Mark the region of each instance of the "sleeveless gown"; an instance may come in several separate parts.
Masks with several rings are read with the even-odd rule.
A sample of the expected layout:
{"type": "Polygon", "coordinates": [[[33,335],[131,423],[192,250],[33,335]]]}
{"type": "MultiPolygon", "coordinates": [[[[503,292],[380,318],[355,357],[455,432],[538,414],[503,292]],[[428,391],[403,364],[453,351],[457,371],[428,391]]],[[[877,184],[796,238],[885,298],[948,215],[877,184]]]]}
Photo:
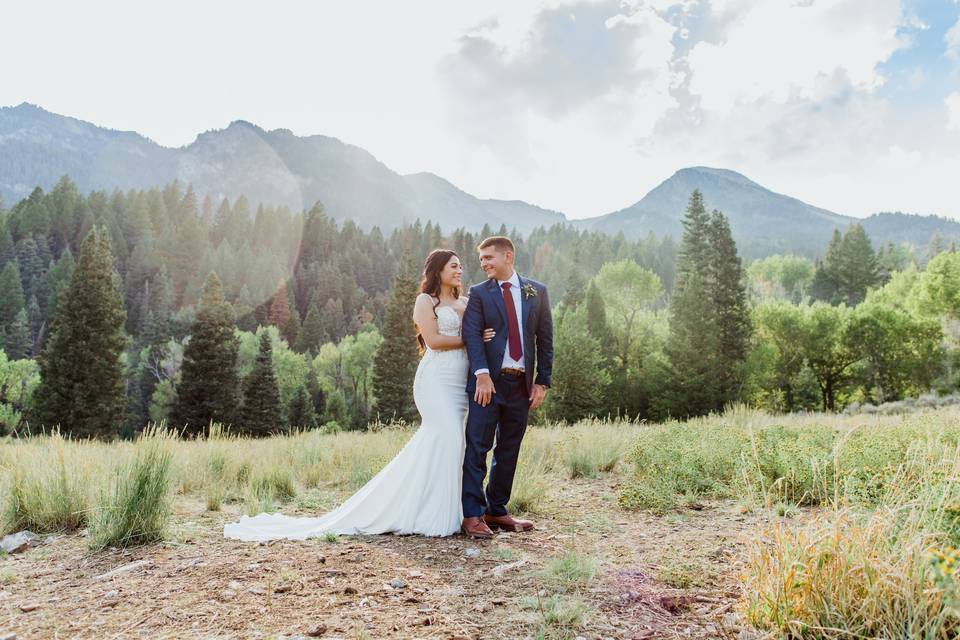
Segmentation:
{"type": "MultiPolygon", "coordinates": [[[[435,351],[428,348],[418,365],[413,386],[414,399],[421,417],[421,425],[399,453],[372,479],[336,509],[320,517],[292,517],[280,514],[262,513],[254,517],[242,516],[239,522],[224,525],[224,537],[248,541],[261,541],[277,539],[304,539],[329,533],[346,535],[391,533],[445,536],[459,532],[462,519],[461,487],[465,440],[464,423],[468,405],[465,389],[468,361],[465,349],[435,351]]],[[[439,331],[444,336],[457,336],[460,332],[460,316],[453,308],[444,306],[436,309],[439,331]]]]}

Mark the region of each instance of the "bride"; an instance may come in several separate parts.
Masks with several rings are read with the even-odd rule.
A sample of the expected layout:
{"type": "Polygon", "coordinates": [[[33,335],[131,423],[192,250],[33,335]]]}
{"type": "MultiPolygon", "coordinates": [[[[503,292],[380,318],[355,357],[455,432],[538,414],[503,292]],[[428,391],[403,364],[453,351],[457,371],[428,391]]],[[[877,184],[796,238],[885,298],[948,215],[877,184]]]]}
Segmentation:
{"type": "MultiPolygon", "coordinates": [[[[262,513],[224,526],[224,537],[242,540],[304,539],[329,533],[346,535],[388,533],[445,536],[459,532],[462,520],[461,481],[465,444],[464,423],[468,402],[465,386],[468,369],[468,358],[459,332],[467,298],[460,296],[463,269],[459,257],[451,250],[431,251],[425,262],[420,294],[416,300],[413,316],[423,354],[417,369],[413,385],[414,400],[421,417],[421,425],[404,447],[380,472],[339,507],[321,517],[308,518],[262,513]]],[[[488,329],[484,335],[485,342],[492,339],[493,331],[488,329]]]]}

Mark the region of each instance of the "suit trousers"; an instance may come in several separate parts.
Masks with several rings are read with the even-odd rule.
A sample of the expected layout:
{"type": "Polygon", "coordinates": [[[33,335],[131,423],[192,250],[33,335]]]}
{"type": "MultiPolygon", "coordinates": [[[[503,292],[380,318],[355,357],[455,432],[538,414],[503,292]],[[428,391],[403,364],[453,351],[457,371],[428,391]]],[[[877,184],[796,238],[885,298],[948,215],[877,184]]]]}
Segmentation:
{"type": "Polygon", "coordinates": [[[485,407],[480,406],[471,396],[466,427],[466,445],[463,468],[463,492],[462,497],[464,517],[481,516],[485,513],[496,516],[507,515],[506,506],[510,498],[521,442],[527,426],[529,410],[529,399],[524,378],[516,378],[504,375],[497,380],[493,401],[485,407]],[[484,491],[483,484],[487,471],[486,465],[487,455],[492,447],[494,451],[489,480],[484,491]]]}

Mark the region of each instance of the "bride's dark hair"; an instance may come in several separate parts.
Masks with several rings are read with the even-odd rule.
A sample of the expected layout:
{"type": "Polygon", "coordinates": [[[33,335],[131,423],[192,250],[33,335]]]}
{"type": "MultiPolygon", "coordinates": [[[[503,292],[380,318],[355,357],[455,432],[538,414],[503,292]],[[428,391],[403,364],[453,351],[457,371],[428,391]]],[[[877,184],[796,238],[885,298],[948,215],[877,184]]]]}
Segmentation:
{"type": "MultiPolygon", "coordinates": [[[[452,257],[460,257],[453,251],[445,249],[435,249],[429,253],[424,263],[419,292],[429,294],[435,301],[433,307],[435,317],[437,317],[436,310],[440,303],[440,295],[442,290],[441,273],[452,257]]],[[[422,353],[426,348],[426,344],[418,329],[417,337],[422,353]]],[[[453,292],[454,297],[459,298],[460,292],[459,287],[454,287],[453,292]]]]}

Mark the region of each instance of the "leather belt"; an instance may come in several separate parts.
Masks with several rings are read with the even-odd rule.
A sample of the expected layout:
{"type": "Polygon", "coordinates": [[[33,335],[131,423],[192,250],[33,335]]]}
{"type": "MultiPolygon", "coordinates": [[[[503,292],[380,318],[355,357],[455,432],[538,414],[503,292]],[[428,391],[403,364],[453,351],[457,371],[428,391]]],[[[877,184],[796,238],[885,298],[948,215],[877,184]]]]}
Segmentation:
{"type": "Polygon", "coordinates": [[[525,377],[525,370],[516,368],[507,368],[505,367],[500,370],[501,375],[506,375],[517,378],[525,377]]]}

